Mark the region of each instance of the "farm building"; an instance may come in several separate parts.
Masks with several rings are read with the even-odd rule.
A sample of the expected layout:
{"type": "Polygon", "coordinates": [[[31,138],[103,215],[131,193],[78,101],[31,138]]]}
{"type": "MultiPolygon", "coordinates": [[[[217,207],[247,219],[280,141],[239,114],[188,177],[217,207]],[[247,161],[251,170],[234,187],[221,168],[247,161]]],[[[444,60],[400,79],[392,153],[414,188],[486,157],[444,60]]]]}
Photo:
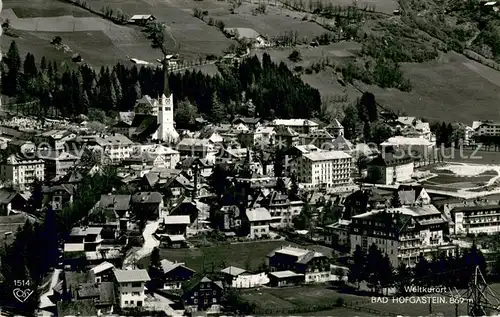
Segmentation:
{"type": "Polygon", "coordinates": [[[156,20],[156,17],[152,15],[134,15],[130,18],[129,23],[131,23],[140,25],[144,25],[148,23],[156,20]]]}
{"type": "Polygon", "coordinates": [[[270,41],[253,29],[249,28],[225,28],[224,32],[231,35],[238,40],[242,40],[245,39],[250,40],[253,42],[256,47],[267,47],[271,46],[271,45],[270,41]]]}

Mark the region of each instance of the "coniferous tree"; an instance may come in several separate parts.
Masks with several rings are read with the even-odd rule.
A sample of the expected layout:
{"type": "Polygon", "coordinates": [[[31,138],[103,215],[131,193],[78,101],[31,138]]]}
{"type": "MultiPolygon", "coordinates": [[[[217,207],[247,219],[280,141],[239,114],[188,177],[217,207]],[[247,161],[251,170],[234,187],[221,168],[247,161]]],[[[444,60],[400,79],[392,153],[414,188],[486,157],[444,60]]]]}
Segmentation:
{"type": "Polygon", "coordinates": [[[9,49],[4,59],[5,62],[8,68],[6,79],[6,85],[3,90],[6,95],[12,96],[16,96],[16,95],[20,89],[21,69],[21,59],[17,45],[15,41],[12,41],[10,45],[9,49]]]}
{"type": "Polygon", "coordinates": [[[47,70],[47,61],[45,57],[46,56],[42,56],[40,64],[40,69],[43,73],[44,72],[47,70]]]}
{"type": "Polygon", "coordinates": [[[398,191],[396,191],[398,190],[394,191],[391,197],[390,202],[390,206],[393,208],[398,208],[402,206],[401,200],[400,199],[398,191]]]}

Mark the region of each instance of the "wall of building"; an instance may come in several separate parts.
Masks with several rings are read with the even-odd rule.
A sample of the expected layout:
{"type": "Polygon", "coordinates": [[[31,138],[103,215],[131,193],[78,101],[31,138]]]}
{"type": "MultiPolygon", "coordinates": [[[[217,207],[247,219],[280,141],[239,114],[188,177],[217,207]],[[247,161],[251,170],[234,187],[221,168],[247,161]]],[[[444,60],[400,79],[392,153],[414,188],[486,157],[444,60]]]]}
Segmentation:
{"type": "Polygon", "coordinates": [[[234,288],[251,288],[260,286],[269,283],[269,279],[266,273],[262,273],[245,275],[240,275],[234,279],[233,280],[231,286],[234,288]]]}
{"type": "Polygon", "coordinates": [[[133,283],[121,283],[119,288],[120,294],[120,305],[123,309],[123,307],[137,307],[139,302],[144,306],[145,295],[144,292],[144,283],[140,283],[140,286],[136,287],[132,287],[133,283]]]}

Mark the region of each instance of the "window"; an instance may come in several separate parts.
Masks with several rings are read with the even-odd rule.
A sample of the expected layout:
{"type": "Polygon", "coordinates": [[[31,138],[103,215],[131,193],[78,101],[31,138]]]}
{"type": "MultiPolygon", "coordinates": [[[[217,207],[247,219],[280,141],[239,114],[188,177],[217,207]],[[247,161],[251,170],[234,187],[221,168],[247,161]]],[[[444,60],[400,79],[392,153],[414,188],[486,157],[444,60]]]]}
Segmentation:
{"type": "Polygon", "coordinates": [[[213,291],[213,295],[216,296],[217,292],[216,294],[216,291],[213,291]]]}
{"type": "Polygon", "coordinates": [[[130,304],[133,305],[134,303],[133,299],[132,301],[131,299],[130,304]]]}
{"type": "Polygon", "coordinates": [[[128,301],[124,301],[125,305],[129,304],[128,303],[128,301]]]}
{"type": "Polygon", "coordinates": [[[132,292],[132,295],[135,296],[139,296],[140,294],[140,292],[132,292]]]}
{"type": "Polygon", "coordinates": [[[214,297],[212,301],[214,302],[212,303],[217,303],[217,299],[215,298],[214,297]]]}
{"type": "Polygon", "coordinates": [[[135,283],[131,283],[131,287],[137,288],[135,287],[141,287],[142,283],[138,282],[133,282],[135,283]]]}
{"type": "Polygon", "coordinates": [[[196,299],[194,299],[194,304],[197,304],[198,302],[198,300],[196,299]]]}

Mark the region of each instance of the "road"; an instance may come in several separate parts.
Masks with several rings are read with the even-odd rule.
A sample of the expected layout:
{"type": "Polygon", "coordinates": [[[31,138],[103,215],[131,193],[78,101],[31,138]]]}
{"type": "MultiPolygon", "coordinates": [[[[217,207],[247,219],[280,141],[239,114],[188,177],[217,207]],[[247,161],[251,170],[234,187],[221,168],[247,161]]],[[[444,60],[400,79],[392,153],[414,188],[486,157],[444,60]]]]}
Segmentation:
{"type": "Polygon", "coordinates": [[[123,268],[129,270],[134,268],[136,262],[141,259],[147,256],[151,253],[154,248],[159,246],[159,241],[152,235],[157,231],[159,224],[159,220],[154,222],[149,222],[145,227],[143,232],[144,242],[142,248],[131,254],[125,259],[123,264],[123,268]]]}
{"type": "Polygon", "coordinates": [[[39,308],[41,309],[45,309],[50,307],[54,307],[55,305],[49,298],[53,293],[53,289],[57,284],[59,280],[59,276],[62,270],[58,269],[54,269],[50,283],[50,285],[49,290],[45,293],[41,295],[39,308]]]}

